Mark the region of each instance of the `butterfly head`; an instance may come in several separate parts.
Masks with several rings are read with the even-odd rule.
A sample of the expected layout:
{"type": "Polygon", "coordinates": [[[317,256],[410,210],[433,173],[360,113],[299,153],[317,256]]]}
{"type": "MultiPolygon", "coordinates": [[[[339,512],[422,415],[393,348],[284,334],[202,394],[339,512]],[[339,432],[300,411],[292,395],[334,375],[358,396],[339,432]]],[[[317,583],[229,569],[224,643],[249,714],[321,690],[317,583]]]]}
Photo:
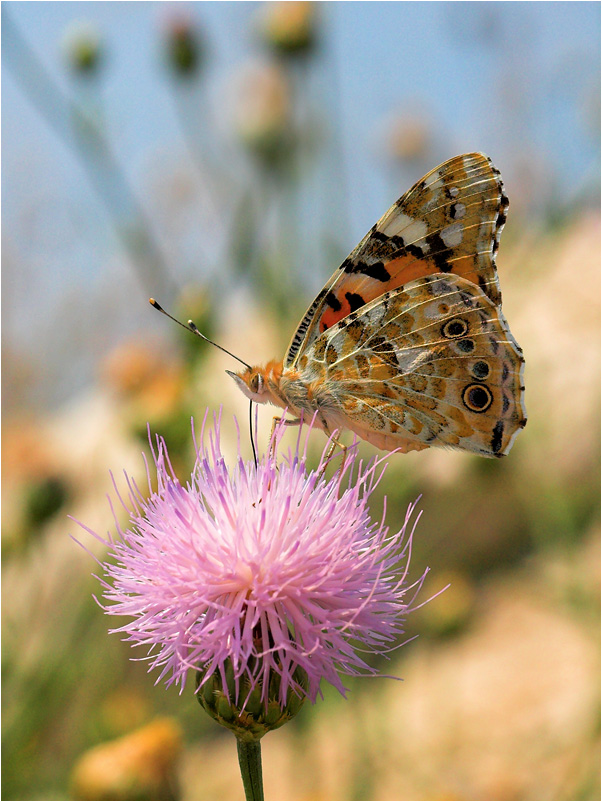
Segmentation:
{"type": "Polygon", "coordinates": [[[271,395],[266,378],[262,369],[249,367],[238,373],[230,371],[226,371],[234,380],[246,397],[255,402],[260,403],[266,403],[271,399],[271,395]]]}
{"type": "Polygon", "coordinates": [[[257,403],[269,403],[279,406],[287,406],[280,388],[282,373],[282,362],[271,361],[265,367],[249,367],[239,372],[226,371],[235,381],[239,388],[247,398],[257,403]]]}

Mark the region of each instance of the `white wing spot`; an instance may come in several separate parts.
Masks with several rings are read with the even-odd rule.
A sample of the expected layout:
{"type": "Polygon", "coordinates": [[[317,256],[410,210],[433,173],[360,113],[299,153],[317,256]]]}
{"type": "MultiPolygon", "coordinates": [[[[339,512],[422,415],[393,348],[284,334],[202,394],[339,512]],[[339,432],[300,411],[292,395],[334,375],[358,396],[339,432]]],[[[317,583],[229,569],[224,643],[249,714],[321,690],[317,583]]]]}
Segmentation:
{"type": "Polygon", "coordinates": [[[444,188],[443,177],[444,173],[442,173],[440,169],[433,172],[433,180],[429,182],[427,186],[431,192],[435,192],[444,188]]]}
{"type": "Polygon", "coordinates": [[[463,203],[459,203],[459,202],[454,205],[453,210],[453,215],[455,220],[461,219],[465,215],[466,211],[466,207],[463,203]]]}
{"type": "Polygon", "coordinates": [[[445,295],[454,292],[455,288],[449,282],[444,279],[438,279],[429,283],[431,287],[434,295],[445,295]]]}
{"type": "Polygon", "coordinates": [[[395,353],[400,371],[403,375],[414,372],[421,366],[430,360],[432,356],[428,349],[405,348],[397,346],[393,343],[393,349],[395,353]]]}
{"type": "Polygon", "coordinates": [[[402,235],[405,244],[410,244],[425,238],[428,232],[428,226],[426,222],[422,220],[417,220],[404,213],[400,213],[393,216],[391,220],[387,222],[380,232],[389,237],[402,235]]]}
{"type": "Polygon", "coordinates": [[[463,235],[463,228],[461,223],[454,223],[441,230],[440,236],[446,247],[452,248],[455,247],[461,243],[463,235]]]}
{"type": "Polygon", "coordinates": [[[384,315],[386,311],[386,306],[382,303],[373,307],[367,314],[368,319],[371,327],[379,326],[383,320],[384,315]]]}

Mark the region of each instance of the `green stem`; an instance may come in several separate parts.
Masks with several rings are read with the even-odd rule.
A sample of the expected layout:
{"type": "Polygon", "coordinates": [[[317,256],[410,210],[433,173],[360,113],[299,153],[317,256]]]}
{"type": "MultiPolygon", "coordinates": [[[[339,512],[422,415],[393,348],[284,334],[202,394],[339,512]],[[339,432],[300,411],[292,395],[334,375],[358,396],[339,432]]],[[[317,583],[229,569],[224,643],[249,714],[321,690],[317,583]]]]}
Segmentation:
{"type": "Polygon", "coordinates": [[[261,746],[259,740],[244,741],[237,738],[237,746],[239,762],[246,800],[264,801],[261,756],[261,746]]]}

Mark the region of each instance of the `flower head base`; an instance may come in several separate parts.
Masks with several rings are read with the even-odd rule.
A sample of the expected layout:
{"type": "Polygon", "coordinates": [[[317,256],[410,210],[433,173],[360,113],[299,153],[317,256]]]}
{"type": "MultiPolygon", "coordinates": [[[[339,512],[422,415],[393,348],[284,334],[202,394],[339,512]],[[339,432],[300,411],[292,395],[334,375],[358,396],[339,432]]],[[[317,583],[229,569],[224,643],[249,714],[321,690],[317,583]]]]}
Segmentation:
{"type": "Polygon", "coordinates": [[[91,76],[96,73],[103,58],[103,48],[100,33],[92,24],[77,22],[68,27],[63,37],[63,50],[70,66],[76,74],[91,76]]]}
{"type": "Polygon", "coordinates": [[[424,577],[408,587],[407,579],[412,533],[405,535],[415,505],[411,504],[400,532],[391,535],[384,523],[371,521],[367,501],[383,473],[382,459],[359,465],[353,448],[348,451],[345,469],[330,479],[324,478],[325,458],[311,471],[300,444],[279,462],[275,456],[285,427],[276,430],[274,448],[256,465],[239,457],[230,471],[220,450],[220,422],[204,425],[193,476],[184,487],[173,474],[162,439],[154,453],[158,482],[157,489],[146,500],[129,479],[130,525],[111,546],[113,560],[104,564],[104,609],[108,614],[129,616],[132,620],[113,631],[125,633],[126,639],[149,648],[150,668],[162,669],[158,679],[184,686],[189,668],[199,673],[198,700],[210,704],[216,688],[242,712],[262,701],[267,715],[270,702],[277,701],[282,711],[295,695],[294,712],[306,697],[314,702],[323,679],[346,695],[339,674],[374,675],[379,672],[361,657],[361,652],[385,653],[394,648],[424,577]]]}
{"type": "Polygon", "coordinates": [[[197,700],[210,716],[223,726],[233,731],[239,740],[248,741],[258,740],[269,731],[276,729],[286,723],[298,713],[305,701],[308,679],[306,674],[300,666],[295,669],[285,703],[281,699],[281,676],[275,671],[270,672],[268,685],[255,679],[254,665],[263,658],[251,658],[247,675],[241,678],[236,677],[232,660],[228,658],[224,667],[207,676],[201,671],[197,672],[197,700]],[[235,695],[238,689],[239,700],[235,695]]]}
{"type": "Polygon", "coordinates": [[[191,19],[181,13],[169,18],[166,25],[166,46],[168,63],[176,75],[185,78],[190,78],[196,74],[201,66],[204,58],[204,46],[199,31],[191,19]]]}

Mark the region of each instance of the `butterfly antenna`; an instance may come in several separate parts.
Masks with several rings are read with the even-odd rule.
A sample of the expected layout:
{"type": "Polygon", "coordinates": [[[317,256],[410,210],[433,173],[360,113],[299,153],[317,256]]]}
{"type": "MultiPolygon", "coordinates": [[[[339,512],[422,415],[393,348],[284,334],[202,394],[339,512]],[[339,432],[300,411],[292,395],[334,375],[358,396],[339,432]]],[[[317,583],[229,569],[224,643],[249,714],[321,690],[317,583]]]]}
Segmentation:
{"type": "Polygon", "coordinates": [[[249,416],[250,432],[250,437],[253,454],[254,462],[257,469],[258,466],[258,462],[253,431],[253,402],[254,401],[250,400],[249,416]]]}
{"type": "Polygon", "coordinates": [[[253,369],[250,365],[229,351],[213,341],[200,332],[192,320],[188,321],[187,325],[183,323],[167,312],[166,312],[154,298],[150,298],[149,303],[156,309],[164,315],[185,329],[193,333],[235,359],[249,369],[253,369]]]}

